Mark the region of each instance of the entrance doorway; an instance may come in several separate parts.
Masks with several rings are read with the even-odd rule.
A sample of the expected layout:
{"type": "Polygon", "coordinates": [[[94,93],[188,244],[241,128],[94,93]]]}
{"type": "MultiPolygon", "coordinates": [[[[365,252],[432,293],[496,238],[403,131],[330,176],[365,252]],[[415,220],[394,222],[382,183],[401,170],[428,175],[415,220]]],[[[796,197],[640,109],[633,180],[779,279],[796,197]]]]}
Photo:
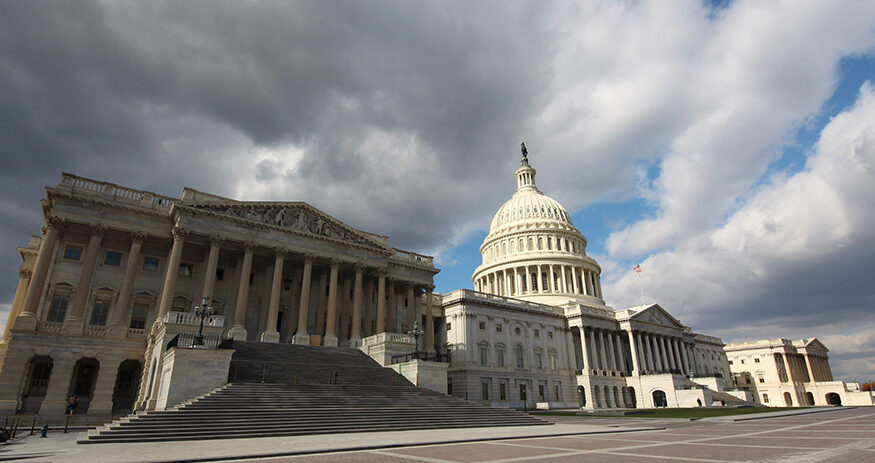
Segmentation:
{"type": "Polygon", "coordinates": [[[79,403],[76,413],[82,414],[87,413],[88,408],[91,401],[99,367],[99,362],[93,358],[83,358],[76,362],[72,378],[71,395],[77,395],[79,403]]]}
{"type": "Polygon", "coordinates": [[[791,394],[789,392],[785,392],[783,395],[785,402],[786,406],[793,406],[793,403],[791,394]]]}
{"type": "Polygon", "coordinates": [[[663,407],[667,407],[667,400],[666,393],[661,390],[655,390],[652,394],[653,404],[655,408],[663,407]]]}
{"type": "Polygon", "coordinates": [[[585,388],[582,386],[578,386],[577,390],[578,394],[579,406],[580,408],[584,408],[586,405],[586,397],[585,388]]]}
{"type": "Polygon", "coordinates": [[[815,405],[815,402],[813,393],[809,392],[806,393],[807,405],[815,405]]]}
{"type": "Polygon", "coordinates": [[[629,401],[629,408],[637,408],[637,400],[634,387],[628,387],[629,401]]]}
{"type": "Polygon", "coordinates": [[[527,392],[526,385],[524,384],[520,384],[519,387],[519,393],[520,401],[524,403],[525,404],[527,404],[527,392]]]}
{"type": "Polygon", "coordinates": [[[838,394],[833,392],[831,393],[826,394],[825,398],[828,405],[836,405],[840,406],[842,405],[841,396],[838,394]]]}
{"type": "Polygon", "coordinates": [[[25,388],[21,398],[20,413],[37,413],[45,396],[53,365],[52,357],[44,356],[35,356],[31,360],[28,372],[25,388]]]}
{"type": "Polygon", "coordinates": [[[123,413],[132,411],[142,370],[142,364],[137,360],[130,359],[122,362],[118,369],[113,396],[113,413],[123,413]]]}

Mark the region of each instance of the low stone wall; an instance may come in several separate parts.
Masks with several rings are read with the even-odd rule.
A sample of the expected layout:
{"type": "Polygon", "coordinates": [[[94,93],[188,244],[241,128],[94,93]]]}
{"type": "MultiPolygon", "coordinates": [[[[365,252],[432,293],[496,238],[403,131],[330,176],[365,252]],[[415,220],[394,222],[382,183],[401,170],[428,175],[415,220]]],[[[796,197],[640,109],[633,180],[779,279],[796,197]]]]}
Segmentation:
{"type": "Polygon", "coordinates": [[[229,368],[232,355],[234,351],[230,349],[208,349],[174,348],[164,354],[162,374],[155,410],[162,410],[169,408],[213,390],[227,383],[229,368]]]}
{"type": "Polygon", "coordinates": [[[391,365],[391,368],[406,378],[416,386],[433,390],[445,394],[447,393],[447,363],[417,360],[413,360],[405,363],[391,365]]]}

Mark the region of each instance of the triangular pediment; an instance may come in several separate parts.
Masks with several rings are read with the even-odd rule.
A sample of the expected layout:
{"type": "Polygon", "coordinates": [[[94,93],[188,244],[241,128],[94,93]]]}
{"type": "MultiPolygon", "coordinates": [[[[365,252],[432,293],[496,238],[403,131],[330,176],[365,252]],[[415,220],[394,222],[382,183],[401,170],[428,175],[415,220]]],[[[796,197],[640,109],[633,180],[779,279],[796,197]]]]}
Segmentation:
{"type": "Polygon", "coordinates": [[[807,350],[818,351],[828,352],[829,350],[823,343],[816,338],[805,340],[804,346],[807,350]]]}
{"type": "Polygon", "coordinates": [[[681,322],[671,315],[667,311],[657,304],[652,304],[640,310],[629,318],[632,320],[665,326],[673,328],[682,329],[686,328],[681,322]]]}
{"type": "Polygon", "coordinates": [[[240,221],[277,228],[287,231],[356,244],[389,251],[389,247],[368,234],[355,229],[306,203],[300,202],[235,202],[224,203],[192,204],[182,206],[240,221]]]}

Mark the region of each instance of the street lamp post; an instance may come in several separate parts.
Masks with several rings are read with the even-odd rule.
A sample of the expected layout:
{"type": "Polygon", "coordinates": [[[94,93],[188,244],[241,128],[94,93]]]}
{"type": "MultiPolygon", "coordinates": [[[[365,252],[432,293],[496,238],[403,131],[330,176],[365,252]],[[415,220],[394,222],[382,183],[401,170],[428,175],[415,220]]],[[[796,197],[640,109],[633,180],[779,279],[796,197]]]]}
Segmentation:
{"type": "Polygon", "coordinates": [[[408,331],[406,334],[411,336],[414,338],[415,346],[414,358],[419,360],[419,353],[418,346],[419,348],[419,343],[418,339],[424,334],[423,330],[419,329],[418,325],[418,321],[414,321],[412,330],[408,331]]]}
{"type": "Polygon", "coordinates": [[[215,312],[215,308],[210,305],[210,299],[207,295],[202,298],[201,304],[195,306],[195,313],[200,319],[199,330],[192,343],[192,347],[203,347],[204,343],[203,330],[205,318],[212,316],[215,312]]]}

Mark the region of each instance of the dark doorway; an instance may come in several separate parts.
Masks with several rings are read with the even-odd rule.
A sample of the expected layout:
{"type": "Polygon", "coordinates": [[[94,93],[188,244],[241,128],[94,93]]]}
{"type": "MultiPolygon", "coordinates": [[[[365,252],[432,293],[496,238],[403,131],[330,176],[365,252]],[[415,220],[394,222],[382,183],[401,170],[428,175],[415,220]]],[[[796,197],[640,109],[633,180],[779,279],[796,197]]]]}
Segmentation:
{"type": "Polygon", "coordinates": [[[667,407],[667,400],[665,392],[661,390],[656,390],[652,392],[653,403],[655,408],[663,407],[667,407]]]}
{"type": "Polygon", "coordinates": [[[34,356],[30,362],[27,377],[27,381],[21,399],[21,413],[37,413],[45,396],[53,366],[53,362],[50,356],[34,356]]]}
{"type": "Polygon", "coordinates": [[[584,408],[586,405],[586,397],[585,388],[582,386],[578,386],[577,390],[578,394],[579,406],[580,408],[584,408]]]}
{"type": "Polygon", "coordinates": [[[785,402],[786,406],[793,406],[793,403],[791,394],[789,392],[785,392],[783,395],[785,402]]]}
{"type": "Polygon", "coordinates": [[[124,413],[132,411],[142,371],[142,364],[137,360],[130,359],[122,362],[118,369],[113,396],[113,413],[124,413]]]}
{"type": "Polygon", "coordinates": [[[832,392],[834,393],[829,393],[825,396],[827,404],[830,405],[836,405],[841,406],[842,404],[841,397],[839,394],[832,392]]]}
{"type": "Polygon", "coordinates": [[[637,400],[634,387],[630,387],[628,388],[629,398],[629,408],[637,408],[637,400]]]}
{"type": "Polygon", "coordinates": [[[527,403],[527,394],[526,385],[524,384],[520,384],[519,387],[519,391],[520,401],[524,403],[527,403]]]}
{"type": "Polygon", "coordinates": [[[814,397],[813,393],[809,392],[806,393],[807,404],[812,406],[815,405],[814,397]]]}
{"type": "Polygon", "coordinates": [[[76,362],[73,373],[72,385],[70,395],[76,395],[80,403],[75,413],[82,414],[87,413],[88,408],[91,401],[99,367],[99,362],[93,358],[83,358],[76,362]]]}

